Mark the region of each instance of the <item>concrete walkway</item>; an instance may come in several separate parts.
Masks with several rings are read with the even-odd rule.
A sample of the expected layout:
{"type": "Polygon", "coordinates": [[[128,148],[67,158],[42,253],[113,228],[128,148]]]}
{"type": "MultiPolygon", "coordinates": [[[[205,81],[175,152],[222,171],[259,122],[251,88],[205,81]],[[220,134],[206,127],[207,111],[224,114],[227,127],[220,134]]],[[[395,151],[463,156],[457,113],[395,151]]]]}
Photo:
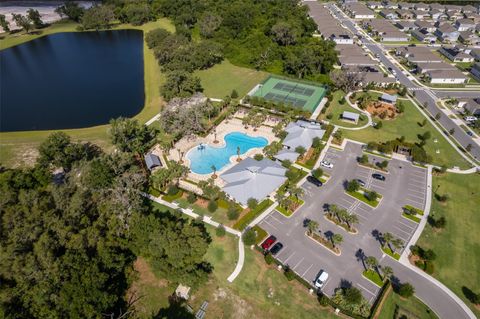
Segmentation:
{"type": "Polygon", "coordinates": [[[324,97],[319,104],[315,110],[310,117],[311,120],[316,120],[319,115],[320,115],[321,111],[324,107],[328,100],[326,97],[324,97]]]}
{"type": "Polygon", "coordinates": [[[349,105],[350,106],[360,112],[364,115],[367,116],[368,121],[366,122],[368,123],[363,126],[359,127],[346,127],[339,125],[335,125],[336,127],[347,130],[361,130],[365,128],[367,128],[372,125],[373,121],[370,113],[361,109],[355,104],[351,103],[350,99],[349,99],[351,95],[354,92],[349,92],[345,97],[345,99],[349,105]]]}
{"type": "MultiPolygon", "coordinates": [[[[239,253],[239,257],[234,270],[231,274],[227,279],[229,282],[233,282],[240,273],[243,267],[245,258],[244,245],[242,239],[242,233],[239,231],[231,228],[227,226],[224,226],[226,231],[227,232],[238,237],[239,241],[238,245],[239,253]]],[[[178,206],[177,204],[168,202],[160,198],[153,196],[149,194],[144,194],[145,197],[162,205],[169,207],[173,209],[178,210],[192,218],[197,219],[201,216],[197,214],[190,209],[185,209],[178,206]]],[[[202,221],[214,227],[219,227],[220,223],[214,221],[208,216],[203,216],[202,221]]]]}

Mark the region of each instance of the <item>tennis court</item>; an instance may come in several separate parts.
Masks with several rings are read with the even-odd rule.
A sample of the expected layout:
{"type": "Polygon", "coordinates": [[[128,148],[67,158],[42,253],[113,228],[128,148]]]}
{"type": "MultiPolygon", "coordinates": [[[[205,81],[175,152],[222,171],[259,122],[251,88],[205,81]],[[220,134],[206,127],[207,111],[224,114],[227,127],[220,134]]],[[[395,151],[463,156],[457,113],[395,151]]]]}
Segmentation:
{"type": "Polygon", "coordinates": [[[313,113],[320,102],[326,93],[325,88],[319,85],[301,82],[293,80],[288,80],[280,77],[270,76],[264,82],[260,84],[258,88],[252,95],[254,96],[263,97],[264,99],[278,103],[282,103],[311,112],[313,113]]]}

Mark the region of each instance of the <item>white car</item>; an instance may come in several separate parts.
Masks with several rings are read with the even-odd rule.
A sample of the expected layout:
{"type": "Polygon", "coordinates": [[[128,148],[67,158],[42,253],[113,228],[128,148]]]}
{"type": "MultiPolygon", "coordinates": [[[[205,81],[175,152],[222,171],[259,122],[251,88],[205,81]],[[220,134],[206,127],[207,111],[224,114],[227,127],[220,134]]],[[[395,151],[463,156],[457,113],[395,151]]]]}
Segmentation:
{"type": "Polygon", "coordinates": [[[323,160],[324,161],[321,161],[320,165],[327,168],[331,168],[329,169],[333,168],[333,164],[327,161],[323,160]]]}
{"type": "Polygon", "coordinates": [[[319,289],[321,289],[325,284],[328,279],[329,276],[328,273],[323,270],[322,270],[318,276],[314,283],[314,286],[319,289]]]}

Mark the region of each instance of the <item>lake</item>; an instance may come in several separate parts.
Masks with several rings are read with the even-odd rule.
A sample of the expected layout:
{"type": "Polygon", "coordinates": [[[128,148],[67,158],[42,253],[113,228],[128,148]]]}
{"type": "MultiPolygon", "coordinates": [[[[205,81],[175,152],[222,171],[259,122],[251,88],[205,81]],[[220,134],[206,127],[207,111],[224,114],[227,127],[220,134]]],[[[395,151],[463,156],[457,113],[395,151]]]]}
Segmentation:
{"type": "Polygon", "coordinates": [[[144,73],[143,50],[143,32],[136,30],[118,30],[114,31],[61,33],[47,36],[7,49],[0,51],[0,132],[79,128],[107,124],[109,120],[120,116],[131,117],[140,112],[144,105],[144,73]]]}

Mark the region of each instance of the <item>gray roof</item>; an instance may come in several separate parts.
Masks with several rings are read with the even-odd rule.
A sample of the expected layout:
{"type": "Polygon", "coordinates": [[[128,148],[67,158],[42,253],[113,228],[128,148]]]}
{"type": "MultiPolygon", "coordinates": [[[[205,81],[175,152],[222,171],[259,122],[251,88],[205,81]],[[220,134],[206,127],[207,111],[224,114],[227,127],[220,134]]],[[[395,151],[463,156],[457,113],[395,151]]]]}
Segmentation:
{"type": "Polygon", "coordinates": [[[381,97],[381,100],[388,101],[394,103],[396,102],[397,98],[397,96],[384,93],[381,97]]]}
{"type": "Polygon", "coordinates": [[[295,153],[297,152],[290,150],[284,149],[280,151],[273,157],[281,161],[288,160],[292,162],[295,162],[297,159],[299,155],[299,153],[295,153]]]}
{"type": "Polygon", "coordinates": [[[220,178],[226,182],[226,185],[222,187],[224,192],[241,204],[246,205],[249,198],[254,198],[260,201],[281,186],[287,179],[285,176],[287,170],[279,164],[269,159],[265,158],[259,161],[249,157],[237,164],[220,175],[220,178]]]}
{"type": "Polygon", "coordinates": [[[290,124],[284,129],[288,134],[284,140],[282,144],[294,150],[299,146],[302,146],[306,149],[310,148],[315,137],[322,138],[325,132],[318,123],[313,123],[305,121],[300,120],[290,124]]]}
{"type": "Polygon", "coordinates": [[[162,166],[160,159],[157,155],[150,153],[148,153],[144,155],[145,161],[148,169],[150,170],[156,167],[161,166],[162,166]]]}
{"type": "Polygon", "coordinates": [[[342,118],[348,119],[349,120],[358,121],[360,115],[357,113],[350,112],[346,111],[345,110],[342,114],[342,118]]]}

